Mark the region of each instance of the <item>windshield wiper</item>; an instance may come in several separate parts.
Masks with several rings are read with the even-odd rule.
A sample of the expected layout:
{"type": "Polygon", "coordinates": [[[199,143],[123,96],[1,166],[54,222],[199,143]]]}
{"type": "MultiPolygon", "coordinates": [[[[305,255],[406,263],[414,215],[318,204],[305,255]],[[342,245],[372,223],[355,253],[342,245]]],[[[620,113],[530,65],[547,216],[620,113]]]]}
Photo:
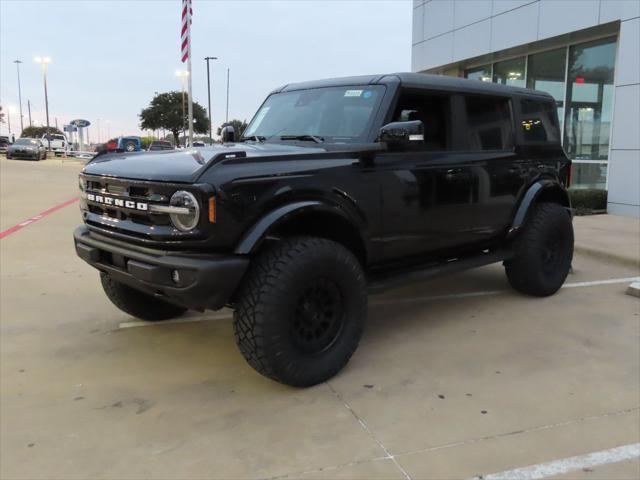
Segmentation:
{"type": "Polygon", "coordinates": [[[316,143],[320,143],[324,142],[324,138],[323,137],[319,137],[314,135],[305,134],[303,135],[289,135],[279,136],[280,140],[293,140],[308,141],[312,141],[316,143]]]}
{"type": "Polygon", "coordinates": [[[251,136],[241,137],[241,139],[239,140],[243,141],[252,140],[258,142],[264,142],[266,139],[266,137],[257,135],[249,135],[251,136]]]}

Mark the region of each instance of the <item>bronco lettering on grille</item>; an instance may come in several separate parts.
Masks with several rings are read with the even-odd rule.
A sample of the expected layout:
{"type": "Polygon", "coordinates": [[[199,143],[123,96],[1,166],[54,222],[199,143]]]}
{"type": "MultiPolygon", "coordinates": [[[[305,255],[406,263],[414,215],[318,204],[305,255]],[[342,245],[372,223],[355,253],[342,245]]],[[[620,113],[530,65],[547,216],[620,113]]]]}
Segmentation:
{"type": "Polygon", "coordinates": [[[102,195],[98,195],[91,193],[87,193],[87,200],[93,202],[110,206],[118,207],[137,210],[144,211],[148,211],[148,204],[144,202],[138,202],[131,200],[127,200],[119,198],[108,196],[102,195]]]}

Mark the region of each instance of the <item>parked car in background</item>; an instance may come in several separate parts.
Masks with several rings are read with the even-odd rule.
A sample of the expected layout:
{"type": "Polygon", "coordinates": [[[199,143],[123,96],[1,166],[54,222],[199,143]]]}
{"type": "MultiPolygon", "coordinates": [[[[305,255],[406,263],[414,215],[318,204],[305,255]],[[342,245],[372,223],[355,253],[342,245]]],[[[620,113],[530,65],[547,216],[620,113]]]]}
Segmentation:
{"type": "Polygon", "coordinates": [[[64,134],[57,134],[53,133],[48,135],[47,134],[43,135],[41,139],[46,148],[52,150],[56,156],[65,155],[70,149],[69,144],[64,134]]]}
{"type": "Polygon", "coordinates": [[[141,151],[142,149],[142,142],[140,137],[136,136],[123,136],[116,139],[116,151],[124,151],[128,152],[141,151]]]}
{"type": "Polygon", "coordinates": [[[40,139],[30,138],[20,138],[7,148],[7,159],[24,159],[39,160],[47,158],[47,151],[45,146],[40,139]]]}
{"type": "Polygon", "coordinates": [[[8,148],[11,144],[11,142],[8,136],[0,136],[0,152],[5,153],[6,153],[8,148]]]}
{"type": "Polygon", "coordinates": [[[158,140],[156,141],[152,141],[150,145],[149,146],[148,151],[169,150],[174,150],[174,147],[172,143],[168,141],[162,141],[158,140]]]}
{"type": "Polygon", "coordinates": [[[204,147],[206,146],[205,142],[199,141],[194,141],[193,144],[194,147],[204,147]]]}

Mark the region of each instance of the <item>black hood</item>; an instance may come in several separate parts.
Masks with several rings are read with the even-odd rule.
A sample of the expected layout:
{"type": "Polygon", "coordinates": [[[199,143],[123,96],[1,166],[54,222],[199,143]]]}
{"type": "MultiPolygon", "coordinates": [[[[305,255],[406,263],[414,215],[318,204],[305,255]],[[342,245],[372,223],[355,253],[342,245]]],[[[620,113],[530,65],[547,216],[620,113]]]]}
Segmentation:
{"type": "Polygon", "coordinates": [[[141,180],[190,183],[195,182],[202,172],[210,165],[234,156],[251,157],[263,157],[282,156],[326,153],[328,149],[315,146],[301,146],[278,143],[235,143],[199,148],[179,150],[123,153],[111,153],[98,156],[84,167],[84,173],[91,175],[108,176],[141,180]]]}
{"type": "Polygon", "coordinates": [[[205,170],[214,164],[237,158],[243,158],[250,162],[258,162],[262,159],[293,160],[304,158],[335,158],[343,153],[352,157],[360,152],[375,151],[381,148],[380,144],[332,144],[296,145],[281,143],[233,143],[193,149],[162,151],[123,153],[111,153],[98,156],[84,167],[84,174],[141,180],[181,183],[195,183],[205,170]]]}

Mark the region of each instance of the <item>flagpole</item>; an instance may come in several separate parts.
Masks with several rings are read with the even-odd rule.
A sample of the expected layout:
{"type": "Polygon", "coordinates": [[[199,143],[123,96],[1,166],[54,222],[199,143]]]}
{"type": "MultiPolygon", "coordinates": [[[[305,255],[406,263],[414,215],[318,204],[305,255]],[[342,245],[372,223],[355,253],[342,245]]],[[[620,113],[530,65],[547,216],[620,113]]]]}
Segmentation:
{"type": "Polygon", "coordinates": [[[187,34],[189,39],[188,44],[188,110],[189,132],[189,145],[192,149],[193,145],[193,111],[192,88],[192,71],[191,48],[191,34],[190,30],[191,26],[191,6],[189,1],[189,7],[187,10],[188,19],[187,24],[187,34]]]}

